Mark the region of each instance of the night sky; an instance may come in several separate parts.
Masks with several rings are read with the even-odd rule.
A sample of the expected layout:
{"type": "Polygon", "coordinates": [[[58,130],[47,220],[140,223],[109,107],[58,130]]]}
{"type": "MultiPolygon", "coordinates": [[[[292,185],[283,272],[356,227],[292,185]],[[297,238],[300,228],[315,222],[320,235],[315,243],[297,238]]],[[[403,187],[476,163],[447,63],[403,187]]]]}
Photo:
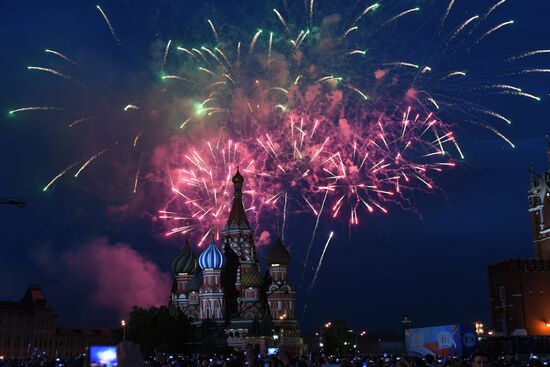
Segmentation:
{"type": "MultiPolygon", "coordinates": [[[[9,118],[7,110],[61,100],[67,92],[65,83],[48,75],[28,73],[27,65],[47,65],[46,48],[62,50],[77,60],[84,60],[104,80],[115,79],[117,70],[128,69],[128,84],[140,88],[139,76],[151,67],[151,54],[157,52],[160,40],[192,38],[193,24],[208,18],[229,21],[253,34],[256,12],[264,9],[239,1],[106,1],[102,2],[124,47],[118,47],[92,1],[22,1],[0,3],[0,39],[2,46],[0,108],[0,178],[0,197],[25,197],[29,208],[0,207],[0,299],[19,300],[30,280],[41,285],[50,305],[57,311],[61,325],[115,325],[133,303],[153,304],[168,298],[171,261],[182,244],[182,237],[167,240],[159,236],[153,216],[158,201],[144,194],[129,195],[128,182],[119,182],[119,175],[126,175],[127,156],[108,163],[99,162],[80,180],[63,179],[45,193],[41,188],[82,150],[89,152],[103,132],[97,130],[84,137],[64,133],[68,119],[59,112],[22,114],[9,118]],[[109,173],[120,168],[121,174],[109,173]]],[[[513,78],[513,83],[543,98],[540,102],[521,98],[488,96],[483,102],[513,120],[512,126],[498,125],[517,146],[516,150],[485,129],[455,121],[466,160],[436,181],[442,191],[412,193],[411,197],[417,212],[393,207],[389,214],[362,217],[360,226],[348,232],[347,225],[322,223],[312,255],[317,260],[329,231],[336,231],[316,284],[309,297],[307,313],[301,323],[303,329],[310,332],[327,320],[344,319],[354,328],[373,330],[399,330],[401,314],[409,313],[415,326],[468,322],[478,319],[488,322],[490,315],[486,266],[501,259],[532,256],[530,216],[527,211],[528,166],[532,161],[539,171],[547,168],[544,136],[550,132],[548,121],[550,77],[536,74],[513,78]]],[[[514,18],[514,26],[492,38],[475,56],[479,62],[548,47],[550,4],[540,1],[510,0],[500,8],[489,24],[514,18]]],[[[290,275],[297,283],[302,267],[304,249],[309,239],[313,218],[291,215],[285,240],[294,256],[290,275]]],[[[483,3],[483,10],[495,2],[463,0],[456,10],[462,20],[477,12],[468,5],[483,3]]],[[[550,68],[550,57],[542,55],[529,64],[550,68]]],[[[70,103],[82,103],[78,88],[69,96],[70,103]]],[[[308,282],[302,286],[298,302],[302,308],[308,282]]],[[[154,192],[155,182],[149,182],[147,193],[154,192]]],[[[405,0],[410,5],[428,2],[405,0]]],[[[267,253],[261,247],[259,257],[267,253]]],[[[274,6],[266,3],[268,12],[274,6]]]]}

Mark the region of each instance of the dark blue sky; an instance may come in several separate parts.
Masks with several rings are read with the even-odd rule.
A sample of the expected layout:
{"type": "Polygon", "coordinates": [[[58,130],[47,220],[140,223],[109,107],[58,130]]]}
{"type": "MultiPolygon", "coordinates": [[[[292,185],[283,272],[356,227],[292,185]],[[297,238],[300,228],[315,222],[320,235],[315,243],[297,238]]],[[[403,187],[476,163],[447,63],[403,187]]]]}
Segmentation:
{"type": "MultiPolygon", "coordinates": [[[[514,149],[486,130],[456,121],[466,159],[463,164],[437,181],[443,191],[435,194],[415,193],[412,198],[420,214],[394,208],[389,215],[364,218],[360,227],[349,234],[344,225],[339,229],[328,251],[316,286],[311,293],[303,325],[309,331],[328,319],[346,319],[352,327],[366,329],[398,329],[401,313],[409,313],[416,325],[440,324],[490,319],[486,265],[512,256],[527,257],[532,255],[531,236],[526,194],[529,162],[534,162],[539,170],[547,167],[544,136],[550,132],[548,120],[550,78],[538,74],[514,78],[514,83],[543,98],[541,102],[515,98],[488,98],[483,102],[510,117],[514,124],[502,128],[518,147],[514,149]]],[[[25,197],[30,205],[27,209],[0,207],[0,299],[17,299],[22,295],[29,279],[41,284],[50,303],[60,316],[60,323],[114,325],[118,317],[115,311],[94,302],[95,283],[89,279],[83,280],[66,268],[66,257],[94,239],[105,236],[111,243],[124,242],[157,265],[161,272],[168,272],[171,260],[177,254],[177,247],[153,235],[154,229],[148,217],[139,213],[114,221],[107,207],[129,203],[130,197],[114,199],[104,192],[112,192],[108,176],[101,178],[106,185],[62,182],[45,194],[41,188],[70,161],[68,157],[93,143],[69,144],[72,137],[60,134],[67,119],[59,114],[30,114],[9,118],[5,112],[0,118],[0,196],[25,197]]],[[[41,104],[56,98],[62,87],[51,79],[29,74],[25,66],[45,64],[44,48],[60,49],[80,60],[85,59],[106,79],[126,64],[136,76],[141,69],[148,69],[154,42],[175,37],[194,39],[192,23],[209,17],[228,18],[235,14],[236,26],[254,30],[253,20],[245,20],[261,6],[244,6],[241,1],[211,1],[192,4],[186,1],[105,1],[101,4],[108,13],[125,47],[120,48],[115,45],[92,1],[25,1],[0,3],[0,41],[2,45],[0,107],[4,111],[21,106],[41,104]]],[[[550,4],[532,1],[508,0],[490,24],[515,19],[513,28],[497,36],[475,56],[481,64],[500,56],[549,47],[550,24],[544,15],[550,13],[550,4]]],[[[304,225],[311,226],[310,219],[297,216],[289,221],[287,240],[292,250],[305,246],[310,235],[301,230],[304,225]]],[[[477,13],[468,10],[475,0],[464,0],[457,10],[462,19],[477,13]]],[[[303,251],[297,251],[291,274],[298,281],[303,251]]],[[[550,68],[550,57],[536,58],[532,65],[550,68]]],[[[318,243],[313,255],[318,258],[321,249],[318,243]]],[[[323,225],[319,233],[327,233],[331,228],[323,225]]],[[[406,0],[407,5],[427,2],[406,0]]],[[[79,94],[68,98],[78,102],[79,94]]],[[[97,132],[89,140],[99,139],[97,132]]]]}

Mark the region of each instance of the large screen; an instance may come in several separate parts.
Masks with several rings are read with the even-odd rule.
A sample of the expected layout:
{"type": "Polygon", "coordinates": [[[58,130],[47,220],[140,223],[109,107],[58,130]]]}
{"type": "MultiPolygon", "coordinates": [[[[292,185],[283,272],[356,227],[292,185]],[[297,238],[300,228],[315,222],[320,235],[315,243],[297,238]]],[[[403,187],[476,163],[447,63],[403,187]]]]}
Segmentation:
{"type": "Polygon", "coordinates": [[[90,367],[115,367],[118,365],[117,360],[116,346],[91,346],[89,351],[90,357],[90,367]]]}
{"type": "Polygon", "coordinates": [[[475,351],[477,347],[477,336],[473,325],[446,325],[444,326],[438,326],[423,328],[408,329],[405,331],[406,341],[406,349],[409,354],[424,356],[428,354],[445,357],[446,356],[456,356],[460,357],[469,355],[475,351]]]}

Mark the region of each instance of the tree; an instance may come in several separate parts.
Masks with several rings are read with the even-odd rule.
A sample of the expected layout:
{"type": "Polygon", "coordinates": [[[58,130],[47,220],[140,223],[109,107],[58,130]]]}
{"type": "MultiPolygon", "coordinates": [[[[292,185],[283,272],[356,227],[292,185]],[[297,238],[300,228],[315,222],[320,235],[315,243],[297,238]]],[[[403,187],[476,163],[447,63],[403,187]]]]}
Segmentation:
{"type": "Polygon", "coordinates": [[[341,356],[344,355],[348,355],[353,353],[353,348],[352,337],[349,332],[346,322],[342,320],[338,320],[326,325],[325,327],[323,336],[324,342],[324,346],[326,354],[332,354],[341,356]]]}
{"type": "Polygon", "coordinates": [[[194,341],[195,329],[186,316],[181,311],[168,308],[166,305],[159,308],[153,307],[146,309],[134,306],[130,313],[129,320],[126,331],[126,339],[135,342],[139,344],[144,355],[152,353],[156,351],[162,352],[181,353],[185,352],[190,342],[194,341]]]}

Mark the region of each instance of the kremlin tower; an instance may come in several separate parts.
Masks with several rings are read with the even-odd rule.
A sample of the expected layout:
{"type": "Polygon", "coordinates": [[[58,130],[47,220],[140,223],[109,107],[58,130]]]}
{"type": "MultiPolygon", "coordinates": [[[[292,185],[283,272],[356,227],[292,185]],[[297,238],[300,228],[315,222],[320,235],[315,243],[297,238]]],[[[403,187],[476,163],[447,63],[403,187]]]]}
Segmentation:
{"type": "MultiPolygon", "coordinates": [[[[550,169],[543,173],[537,174],[531,169],[530,185],[528,193],[529,205],[529,211],[531,215],[533,225],[535,257],[545,260],[550,260],[550,169]]],[[[550,142],[547,137],[547,157],[550,168],[550,142]]]]}
{"type": "Polygon", "coordinates": [[[254,241],[254,235],[247,218],[242,200],[244,179],[238,170],[232,179],[234,187],[234,195],[227,222],[221,234],[220,248],[214,239],[197,258],[187,240],[178,256],[173,260],[172,269],[174,278],[170,301],[170,305],[180,310],[199,328],[214,325],[225,337],[225,344],[239,350],[245,350],[249,345],[265,352],[267,347],[277,346],[291,355],[299,355],[304,345],[294,316],[295,290],[288,278],[290,254],[279,237],[268,251],[267,260],[268,270],[262,275],[254,241]]]}
{"type": "MultiPolygon", "coordinates": [[[[491,309],[495,336],[517,336],[521,335],[536,336],[550,336],[550,169],[537,174],[531,166],[530,178],[528,190],[528,210],[532,220],[533,232],[534,256],[530,258],[514,258],[498,262],[488,267],[491,309]]],[[[547,142],[547,157],[550,166],[550,142],[547,142]]]]}

